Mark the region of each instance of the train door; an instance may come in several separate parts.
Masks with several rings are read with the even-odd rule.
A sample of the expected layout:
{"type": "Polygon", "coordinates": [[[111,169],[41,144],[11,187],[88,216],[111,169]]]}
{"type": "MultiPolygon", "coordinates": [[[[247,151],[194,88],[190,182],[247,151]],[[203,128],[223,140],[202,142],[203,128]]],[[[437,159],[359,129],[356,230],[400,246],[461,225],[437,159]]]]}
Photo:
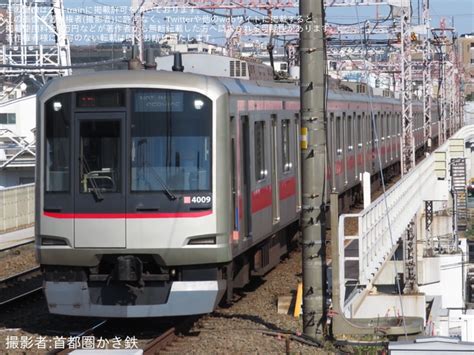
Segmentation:
{"type": "Polygon", "coordinates": [[[249,116],[242,116],[241,122],[242,128],[242,150],[243,148],[242,157],[242,165],[243,169],[242,184],[242,194],[243,220],[241,224],[241,229],[244,237],[252,237],[252,232],[251,195],[251,179],[250,166],[251,162],[250,155],[250,133],[249,116]]]}
{"type": "Polygon", "coordinates": [[[392,116],[392,112],[389,112],[387,117],[388,127],[388,143],[387,145],[390,152],[390,161],[393,161],[393,141],[394,143],[393,134],[393,120],[392,122],[393,117],[392,116]]]}
{"type": "MultiPolygon", "coordinates": [[[[271,124],[272,128],[271,137],[271,169],[272,175],[271,179],[272,183],[272,214],[273,224],[279,223],[280,219],[280,213],[279,174],[279,167],[278,160],[279,162],[278,151],[278,124],[277,115],[271,114],[271,124]]],[[[280,143],[283,144],[283,142],[280,143]]]]}
{"type": "Polygon", "coordinates": [[[256,242],[272,231],[273,222],[272,221],[272,196],[271,165],[271,121],[270,116],[265,113],[254,113],[251,118],[249,128],[251,145],[250,143],[251,161],[250,167],[251,175],[251,186],[250,201],[252,217],[252,236],[256,242]]]}
{"type": "Polygon", "coordinates": [[[333,123],[335,127],[335,144],[334,165],[334,174],[335,176],[333,188],[336,189],[333,191],[342,191],[342,183],[341,179],[343,167],[343,162],[342,157],[343,151],[342,136],[343,132],[342,127],[341,114],[337,113],[335,124],[333,123]]]}
{"type": "Polygon", "coordinates": [[[301,168],[300,133],[301,132],[300,125],[300,120],[299,115],[297,112],[295,115],[295,134],[294,138],[295,146],[295,156],[296,154],[295,160],[296,164],[295,168],[296,174],[296,181],[297,201],[297,211],[300,211],[302,206],[301,185],[301,168]]]}
{"type": "Polygon", "coordinates": [[[74,177],[74,208],[76,217],[74,229],[75,239],[75,247],[98,247],[121,248],[126,246],[125,211],[125,186],[124,177],[126,176],[123,162],[125,161],[125,146],[124,141],[125,113],[76,113],[75,118],[76,125],[75,134],[74,160],[75,164],[74,177]]]}
{"type": "Polygon", "coordinates": [[[354,167],[353,163],[354,159],[353,144],[353,117],[350,113],[346,118],[346,124],[347,130],[346,137],[347,135],[345,148],[346,152],[346,166],[345,181],[345,185],[349,184],[350,181],[352,181],[353,171],[354,173],[354,167]]]}
{"type": "Polygon", "coordinates": [[[372,129],[371,134],[371,174],[375,173],[376,171],[376,164],[378,156],[379,136],[378,129],[378,115],[371,112],[370,115],[371,125],[372,129]]]}
{"type": "Polygon", "coordinates": [[[330,112],[329,114],[327,134],[328,157],[328,161],[327,163],[329,168],[330,174],[330,184],[331,192],[335,190],[336,183],[335,182],[336,173],[335,168],[335,152],[337,149],[336,145],[335,132],[334,125],[335,127],[334,118],[334,113],[330,112]]]}
{"type": "MultiPolygon", "coordinates": [[[[341,186],[346,186],[348,182],[347,178],[348,164],[348,149],[347,151],[348,143],[348,119],[345,112],[343,112],[342,115],[341,127],[342,139],[342,145],[341,150],[342,148],[343,170],[344,170],[343,179],[341,186]]],[[[345,189],[344,187],[343,190],[345,189]]]]}

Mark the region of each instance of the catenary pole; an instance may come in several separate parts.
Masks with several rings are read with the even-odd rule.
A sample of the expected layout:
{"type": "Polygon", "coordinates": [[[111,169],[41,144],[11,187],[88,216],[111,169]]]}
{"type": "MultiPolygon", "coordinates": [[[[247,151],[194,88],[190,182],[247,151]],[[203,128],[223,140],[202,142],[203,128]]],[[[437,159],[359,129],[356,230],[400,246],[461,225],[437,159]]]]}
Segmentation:
{"type": "Polygon", "coordinates": [[[323,335],[325,300],[325,245],[324,204],[326,145],[325,120],[325,73],[326,69],[323,14],[324,14],[323,0],[300,0],[300,7],[301,22],[300,45],[301,73],[300,77],[301,101],[301,110],[302,188],[303,205],[301,226],[303,235],[303,330],[305,335],[321,339],[323,335]]]}

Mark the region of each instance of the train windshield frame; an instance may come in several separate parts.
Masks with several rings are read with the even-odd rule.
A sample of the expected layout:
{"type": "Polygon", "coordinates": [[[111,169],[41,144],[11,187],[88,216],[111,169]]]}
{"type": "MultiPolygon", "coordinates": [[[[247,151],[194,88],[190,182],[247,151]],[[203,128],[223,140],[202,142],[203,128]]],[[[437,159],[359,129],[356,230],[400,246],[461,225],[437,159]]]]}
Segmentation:
{"type": "Polygon", "coordinates": [[[176,210],[175,201],[181,201],[180,195],[191,196],[195,195],[208,196],[212,193],[212,166],[213,102],[208,96],[192,91],[142,88],[116,89],[117,95],[112,89],[71,92],[56,95],[45,102],[44,162],[44,181],[45,205],[55,207],[65,198],[70,202],[61,204],[61,212],[89,208],[89,202],[73,204],[73,197],[88,199],[87,195],[95,195],[95,201],[110,201],[114,208],[119,208],[114,199],[127,202],[127,209],[137,210],[139,197],[160,202],[160,211],[176,210]],[[105,129],[114,128],[114,132],[101,132],[98,125],[105,129]],[[89,166],[84,168],[86,161],[89,166]]]}
{"type": "Polygon", "coordinates": [[[211,192],[212,176],[211,152],[212,132],[212,103],[210,99],[201,94],[194,92],[157,89],[133,89],[132,94],[132,105],[130,142],[131,146],[131,159],[130,188],[132,193],[154,192],[159,191],[191,192],[195,191],[204,192],[211,192]]]}

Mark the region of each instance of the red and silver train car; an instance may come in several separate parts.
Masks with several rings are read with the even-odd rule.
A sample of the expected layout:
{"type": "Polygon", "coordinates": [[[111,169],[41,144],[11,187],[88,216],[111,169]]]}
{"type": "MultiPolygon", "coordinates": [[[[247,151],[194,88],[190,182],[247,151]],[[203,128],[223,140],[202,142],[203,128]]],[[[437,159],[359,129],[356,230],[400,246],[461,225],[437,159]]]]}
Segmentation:
{"type": "MultiPolygon", "coordinates": [[[[369,172],[373,178],[377,179],[380,168],[393,175],[399,172],[400,167],[402,114],[400,100],[395,98],[354,93],[347,91],[330,91],[327,107],[327,125],[328,163],[327,176],[329,188],[340,193],[340,206],[346,210],[360,195],[361,173],[369,172]]],[[[413,102],[413,128],[416,152],[421,153],[425,147],[425,140],[423,126],[423,110],[421,102],[413,102]]],[[[436,144],[438,135],[438,116],[434,104],[432,109],[433,115],[431,144],[436,144]]]]}
{"type": "MultiPolygon", "coordinates": [[[[113,71],[61,78],[51,81],[38,93],[36,201],[36,240],[37,254],[45,276],[45,292],[49,309],[52,313],[83,316],[118,317],[148,317],[199,314],[212,311],[227,291],[228,299],[234,288],[242,287],[255,275],[262,275],[277,264],[298,227],[300,207],[299,87],[289,84],[248,81],[175,72],[135,71],[113,71]]],[[[358,173],[363,171],[378,172],[374,161],[374,145],[378,139],[385,168],[399,161],[400,107],[398,100],[378,98],[369,106],[365,96],[330,91],[328,104],[329,160],[328,175],[332,188],[342,194],[355,188],[359,184],[358,173]],[[381,127],[375,139],[368,119],[370,111],[375,111],[381,127]]]]}

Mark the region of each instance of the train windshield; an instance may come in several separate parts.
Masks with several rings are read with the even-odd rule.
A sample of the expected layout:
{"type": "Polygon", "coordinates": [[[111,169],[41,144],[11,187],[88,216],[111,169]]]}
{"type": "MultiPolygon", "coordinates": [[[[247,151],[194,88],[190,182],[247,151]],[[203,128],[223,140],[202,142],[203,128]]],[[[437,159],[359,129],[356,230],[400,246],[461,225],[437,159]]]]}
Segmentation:
{"type": "Polygon", "coordinates": [[[169,90],[135,89],[132,96],[131,139],[131,192],[164,191],[170,199],[174,199],[174,194],[170,191],[211,191],[211,145],[212,123],[212,101],[199,93],[169,90]]]}

